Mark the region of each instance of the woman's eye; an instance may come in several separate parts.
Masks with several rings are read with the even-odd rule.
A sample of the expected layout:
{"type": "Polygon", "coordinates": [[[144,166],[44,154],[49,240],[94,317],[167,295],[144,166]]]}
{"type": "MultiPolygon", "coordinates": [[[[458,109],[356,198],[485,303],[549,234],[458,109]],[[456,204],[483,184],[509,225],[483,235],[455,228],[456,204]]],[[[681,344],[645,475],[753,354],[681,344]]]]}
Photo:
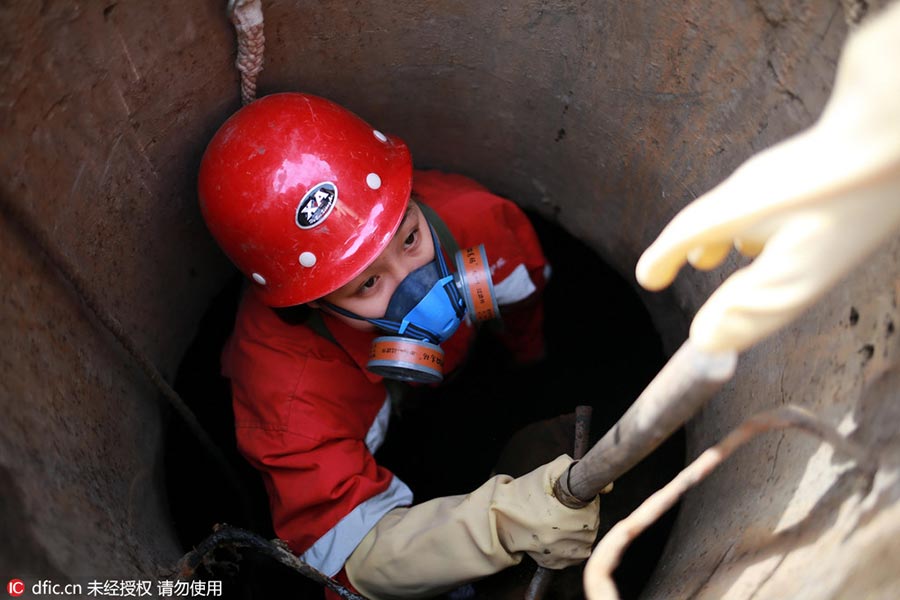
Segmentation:
{"type": "Polygon", "coordinates": [[[414,229],[406,238],[404,241],[404,247],[410,247],[415,243],[419,233],[419,229],[414,229]]]}
{"type": "Polygon", "coordinates": [[[377,281],[377,276],[372,276],[365,281],[359,288],[360,292],[364,292],[370,289],[374,286],[377,281]]]}

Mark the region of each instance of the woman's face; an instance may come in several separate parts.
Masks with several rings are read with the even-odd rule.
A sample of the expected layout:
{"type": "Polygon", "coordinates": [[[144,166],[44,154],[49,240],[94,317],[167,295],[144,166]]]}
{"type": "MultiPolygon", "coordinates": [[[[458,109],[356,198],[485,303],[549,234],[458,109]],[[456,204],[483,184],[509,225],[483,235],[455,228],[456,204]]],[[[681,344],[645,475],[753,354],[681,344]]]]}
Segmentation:
{"type": "MultiPolygon", "coordinates": [[[[337,290],[321,299],[366,318],[383,318],[391,297],[398,286],[409,273],[425,265],[434,259],[434,245],[430,230],[422,212],[415,202],[411,201],[396,233],[382,253],[358,276],[337,290]]],[[[331,313],[356,329],[371,330],[375,327],[367,322],[331,313]]],[[[309,304],[316,308],[324,308],[317,301],[309,304]]]]}

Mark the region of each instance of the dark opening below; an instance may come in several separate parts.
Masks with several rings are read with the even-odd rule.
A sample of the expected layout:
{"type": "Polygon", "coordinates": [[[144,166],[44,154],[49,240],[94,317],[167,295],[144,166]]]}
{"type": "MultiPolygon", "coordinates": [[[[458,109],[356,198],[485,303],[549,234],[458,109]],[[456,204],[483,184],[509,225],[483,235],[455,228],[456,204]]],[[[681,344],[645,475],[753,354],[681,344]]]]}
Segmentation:
{"type": "MultiPolygon", "coordinates": [[[[393,417],[385,444],[376,458],[410,485],[418,502],[437,496],[466,493],[484,482],[496,465],[515,476],[572,449],[568,440],[564,449],[520,435],[517,444],[499,457],[513,434],[529,424],[572,412],[579,403],[593,406],[592,444],[611,427],[665,362],[660,340],[645,309],[631,286],[587,247],[552,222],[529,213],[554,271],[545,293],[545,332],[549,357],[539,366],[525,369],[507,367],[499,343],[482,334],[463,376],[406,403],[400,417],[393,417]]],[[[171,515],[186,553],[208,536],[217,522],[251,529],[267,538],[273,538],[265,493],[258,476],[236,452],[228,383],[219,375],[219,351],[229,335],[241,289],[240,277],[235,277],[211,304],[180,367],[175,387],[239,472],[252,505],[248,512],[222,474],[177,416],[169,421],[166,449],[166,473],[171,515]]],[[[322,598],[322,588],[302,576],[248,551],[230,567],[227,560],[203,572],[204,577],[221,580],[227,598],[272,598],[288,593],[296,600],[322,598]]],[[[684,437],[680,431],[616,483],[614,491],[601,499],[601,535],[684,466],[684,437]]],[[[615,574],[622,598],[636,598],[661,555],[677,506],[631,545],[615,574]]],[[[535,565],[527,556],[520,566],[475,584],[475,598],[522,598],[535,565]]],[[[583,598],[579,566],[558,574],[545,600],[583,598]]]]}

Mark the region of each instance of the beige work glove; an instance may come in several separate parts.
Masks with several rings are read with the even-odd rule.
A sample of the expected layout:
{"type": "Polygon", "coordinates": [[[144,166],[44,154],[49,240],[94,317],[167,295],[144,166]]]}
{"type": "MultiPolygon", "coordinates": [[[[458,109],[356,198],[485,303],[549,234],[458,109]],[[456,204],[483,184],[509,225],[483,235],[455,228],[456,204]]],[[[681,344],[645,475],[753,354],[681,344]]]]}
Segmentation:
{"type": "Polygon", "coordinates": [[[866,24],[848,39],[839,64],[833,93],[819,121],[809,129],[750,158],[725,181],[681,210],[644,253],[636,266],[637,281],[648,290],[658,290],[670,284],[685,261],[702,270],[715,268],[729,254],[732,244],[744,255],[757,258],[747,267],[737,271],[718,288],[696,314],[689,335],[698,348],[708,351],[744,350],[793,320],[900,228],[900,69],[889,57],[900,57],[900,2],[866,24]]]}
{"type": "Polygon", "coordinates": [[[519,563],[527,552],[540,566],[558,569],[583,562],[589,555],[598,530],[599,518],[599,498],[580,510],[568,508],[555,499],[552,490],[555,480],[572,464],[572,459],[565,455],[517,479],[498,474],[470,494],[435,499],[409,508],[396,508],[387,513],[361,542],[346,562],[345,567],[350,582],[366,597],[375,599],[428,597],[519,563]]]}

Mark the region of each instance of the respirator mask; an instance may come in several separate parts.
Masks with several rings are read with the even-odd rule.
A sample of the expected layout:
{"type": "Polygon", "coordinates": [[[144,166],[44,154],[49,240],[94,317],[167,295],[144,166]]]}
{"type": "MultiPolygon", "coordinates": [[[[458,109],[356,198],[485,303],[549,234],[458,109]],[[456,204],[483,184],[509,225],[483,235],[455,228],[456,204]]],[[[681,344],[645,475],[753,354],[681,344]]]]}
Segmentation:
{"type": "Polygon", "coordinates": [[[434,228],[429,224],[435,249],[435,258],[427,264],[409,273],[397,287],[390,299],[384,317],[376,319],[366,318],[329,303],[323,303],[332,310],[347,317],[366,321],[391,334],[374,338],[367,367],[371,371],[386,378],[419,383],[437,383],[443,380],[444,352],[439,345],[452,336],[466,317],[475,323],[499,317],[490,270],[483,244],[455,252],[456,273],[450,273],[434,228]]]}

